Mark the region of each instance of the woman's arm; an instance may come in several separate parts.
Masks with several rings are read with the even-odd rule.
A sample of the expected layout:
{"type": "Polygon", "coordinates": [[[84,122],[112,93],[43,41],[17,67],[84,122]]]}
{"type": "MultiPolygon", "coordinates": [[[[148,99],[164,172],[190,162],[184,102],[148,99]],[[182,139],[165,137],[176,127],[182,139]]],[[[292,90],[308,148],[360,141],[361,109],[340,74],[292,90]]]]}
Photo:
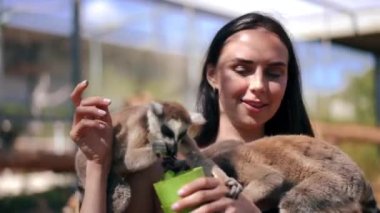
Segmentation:
{"type": "Polygon", "coordinates": [[[110,114],[108,108],[111,100],[98,97],[89,97],[82,100],[82,94],[88,85],[88,81],[83,81],[76,86],[71,95],[72,101],[75,107],[75,111],[72,128],[70,132],[71,139],[75,142],[86,158],[86,169],[85,192],[81,208],[81,212],[106,212],[106,199],[107,179],[110,168],[112,151],[112,123],[110,114]]]}
{"type": "Polygon", "coordinates": [[[102,213],[106,213],[106,197],[107,183],[108,169],[103,167],[103,166],[87,160],[86,177],[85,188],[84,198],[82,204],[80,212],[102,213]]]}

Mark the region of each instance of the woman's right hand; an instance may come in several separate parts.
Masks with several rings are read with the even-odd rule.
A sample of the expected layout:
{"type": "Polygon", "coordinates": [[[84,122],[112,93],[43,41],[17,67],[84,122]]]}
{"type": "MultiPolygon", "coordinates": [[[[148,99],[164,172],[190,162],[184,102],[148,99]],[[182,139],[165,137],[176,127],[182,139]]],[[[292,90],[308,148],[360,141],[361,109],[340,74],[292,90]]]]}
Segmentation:
{"type": "Polygon", "coordinates": [[[180,212],[188,208],[192,208],[195,209],[191,212],[201,213],[218,212],[226,212],[230,213],[234,212],[245,213],[243,212],[252,213],[261,213],[260,209],[252,202],[250,201],[241,193],[237,199],[228,198],[226,195],[229,189],[223,182],[216,178],[212,177],[201,177],[187,184],[178,191],[180,198],[174,205],[173,203],[172,209],[177,212],[180,212]]]}
{"type": "Polygon", "coordinates": [[[87,158],[87,162],[107,170],[110,168],[112,152],[112,122],[108,107],[111,103],[110,99],[99,97],[90,97],[82,99],[82,94],[88,86],[88,81],[83,81],[75,87],[71,95],[71,99],[75,107],[75,110],[72,128],[70,132],[70,136],[87,158]]]}

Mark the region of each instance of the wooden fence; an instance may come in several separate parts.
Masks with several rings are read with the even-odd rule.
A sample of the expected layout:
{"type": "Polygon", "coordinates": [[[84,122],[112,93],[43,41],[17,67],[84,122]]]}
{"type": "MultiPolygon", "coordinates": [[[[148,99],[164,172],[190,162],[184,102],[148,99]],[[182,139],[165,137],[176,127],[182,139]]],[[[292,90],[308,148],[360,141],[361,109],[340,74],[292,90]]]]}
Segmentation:
{"type": "MultiPolygon", "coordinates": [[[[74,172],[74,153],[61,155],[54,154],[47,152],[40,152],[14,151],[9,153],[0,153],[0,171],[5,168],[20,169],[25,171],[48,170],[52,170],[58,172],[74,172]]],[[[313,126],[316,132],[317,137],[321,137],[333,143],[338,143],[344,140],[353,140],[380,145],[380,128],[378,127],[363,126],[355,124],[330,124],[318,122],[314,122],[313,126]]]]}
{"type": "Polygon", "coordinates": [[[321,137],[332,143],[339,143],[348,140],[362,141],[363,142],[380,145],[380,127],[366,126],[355,124],[334,124],[318,122],[314,122],[313,125],[317,137],[321,137]]]}

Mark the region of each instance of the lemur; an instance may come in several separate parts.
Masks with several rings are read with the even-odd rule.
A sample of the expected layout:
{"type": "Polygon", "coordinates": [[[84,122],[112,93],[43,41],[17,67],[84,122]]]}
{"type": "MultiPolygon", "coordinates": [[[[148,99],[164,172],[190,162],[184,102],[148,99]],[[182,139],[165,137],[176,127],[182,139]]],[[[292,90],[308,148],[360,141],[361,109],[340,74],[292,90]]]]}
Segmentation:
{"type": "MultiPolygon", "coordinates": [[[[128,174],[143,170],[154,164],[158,159],[167,157],[171,158],[177,154],[178,150],[181,151],[187,150],[192,153],[197,153],[197,161],[194,163],[188,163],[192,166],[204,166],[205,175],[213,175],[225,182],[230,189],[228,196],[236,198],[242,190],[241,185],[235,180],[230,178],[219,168],[211,161],[203,157],[192,138],[203,123],[205,122],[203,116],[199,113],[190,113],[180,104],[173,102],[152,102],[152,103],[144,105],[126,107],[118,113],[112,114],[113,128],[114,135],[113,144],[112,166],[108,177],[107,194],[107,212],[124,212],[128,206],[131,196],[131,189],[125,178],[128,174]],[[191,150],[183,147],[191,147],[191,150]]],[[[82,152],[78,150],[75,163],[76,170],[79,180],[79,192],[82,198],[83,196],[85,182],[86,158],[82,152]]]]}
{"type": "Polygon", "coordinates": [[[282,135],[278,136],[269,136],[247,143],[231,140],[217,142],[205,149],[202,154],[213,159],[229,176],[237,179],[244,187],[242,194],[258,205],[263,212],[268,211],[274,207],[282,213],[321,212],[359,212],[372,213],[379,212],[371,187],[365,179],[361,169],[342,151],[336,146],[317,138],[299,135],[282,135]]]}

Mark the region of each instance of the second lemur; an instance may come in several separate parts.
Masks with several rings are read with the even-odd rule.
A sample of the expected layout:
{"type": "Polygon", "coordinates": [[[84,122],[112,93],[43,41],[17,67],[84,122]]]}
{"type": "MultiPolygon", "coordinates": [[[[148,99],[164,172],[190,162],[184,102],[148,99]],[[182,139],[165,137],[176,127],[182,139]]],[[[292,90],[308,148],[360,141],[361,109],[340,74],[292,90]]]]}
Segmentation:
{"type": "Polygon", "coordinates": [[[360,168],[342,151],[337,147],[320,139],[299,135],[281,135],[276,136],[266,137],[247,143],[231,140],[217,142],[204,150],[204,154],[212,158],[229,175],[237,179],[244,187],[242,194],[255,203],[264,211],[278,207],[281,213],[293,212],[350,212],[379,213],[372,189],[366,180],[360,168]]]}

